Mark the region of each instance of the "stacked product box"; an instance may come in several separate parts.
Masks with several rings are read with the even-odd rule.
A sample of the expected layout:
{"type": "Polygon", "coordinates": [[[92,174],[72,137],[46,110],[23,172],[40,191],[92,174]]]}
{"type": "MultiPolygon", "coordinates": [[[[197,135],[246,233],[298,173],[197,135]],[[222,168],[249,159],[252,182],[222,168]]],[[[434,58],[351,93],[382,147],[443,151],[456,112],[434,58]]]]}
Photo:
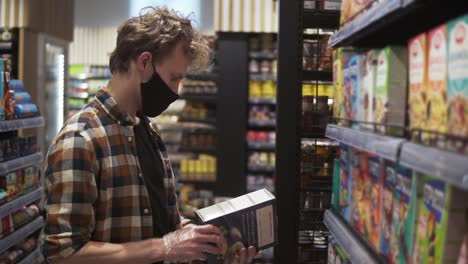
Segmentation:
{"type": "Polygon", "coordinates": [[[427,99],[427,38],[425,33],[423,33],[410,40],[408,44],[409,76],[409,113],[410,129],[422,129],[426,126],[427,118],[427,105],[426,107],[427,99]]]}

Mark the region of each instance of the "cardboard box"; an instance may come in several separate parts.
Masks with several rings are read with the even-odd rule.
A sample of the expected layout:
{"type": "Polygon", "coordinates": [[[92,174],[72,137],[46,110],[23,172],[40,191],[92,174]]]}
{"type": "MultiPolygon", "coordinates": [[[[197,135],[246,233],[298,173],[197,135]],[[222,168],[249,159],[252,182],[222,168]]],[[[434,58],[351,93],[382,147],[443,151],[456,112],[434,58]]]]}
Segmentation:
{"type": "Polygon", "coordinates": [[[428,33],[428,49],[429,47],[428,56],[428,103],[428,110],[427,129],[433,131],[442,133],[446,133],[447,129],[447,53],[446,26],[442,25],[432,30],[428,33]]]}
{"type": "Polygon", "coordinates": [[[395,173],[396,177],[393,201],[393,212],[391,238],[391,254],[390,263],[408,264],[411,263],[412,247],[414,240],[415,229],[417,210],[417,203],[419,195],[417,181],[417,177],[412,175],[412,170],[396,165],[395,166],[395,173]]]}
{"type": "Polygon", "coordinates": [[[339,201],[339,211],[342,216],[349,222],[351,218],[351,200],[352,202],[351,196],[352,178],[350,174],[350,165],[349,161],[350,155],[350,149],[347,145],[341,144],[340,147],[340,179],[339,194],[340,192],[339,201]]]}
{"type": "Polygon", "coordinates": [[[418,179],[421,183],[422,195],[418,202],[418,212],[416,234],[413,252],[413,263],[437,263],[435,264],[457,263],[459,250],[466,232],[466,216],[468,205],[466,202],[468,199],[468,192],[462,191],[449,185],[448,183],[430,176],[418,174],[418,179]]]}
{"type": "Polygon", "coordinates": [[[209,256],[208,263],[215,263],[219,260],[229,259],[235,252],[244,246],[253,246],[258,250],[265,249],[276,245],[277,241],[277,225],[276,202],[275,198],[267,189],[262,189],[236,198],[201,209],[196,212],[197,223],[202,224],[211,224],[219,227],[223,232],[226,240],[228,244],[223,248],[224,254],[220,256],[209,256]]]}
{"type": "Polygon", "coordinates": [[[381,228],[380,243],[380,253],[383,254],[389,261],[391,258],[391,237],[392,231],[393,209],[393,199],[395,188],[396,179],[395,164],[389,161],[384,161],[384,178],[382,196],[381,228]]]}
{"type": "Polygon", "coordinates": [[[368,208],[370,207],[369,200],[365,192],[367,177],[361,168],[361,164],[363,165],[367,165],[367,153],[358,151],[357,149],[351,149],[350,154],[350,171],[352,179],[351,197],[352,201],[351,216],[351,224],[357,232],[364,236],[365,236],[366,232],[366,214],[369,213],[368,208]]]}
{"type": "MultiPolygon", "coordinates": [[[[363,57],[361,70],[360,91],[360,106],[361,120],[368,122],[374,122],[374,111],[373,104],[375,85],[376,81],[377,61],[377,50],[370,50],[363,57]]],[[[360,127],[363,127],[372,129],[372,125],[367,124],[360,127]]]]}
{"type": "Polygon", "coordinates": [[[408,43],[409,78],[409,113],[410,129],[426,129],[427,113],[427,47],[427,40],[426,33],[423,33],[411,39],[408,43]]]}
{"type": "Polygon", "coordinates": [[[356,54],[350,58],[348,63],[345,68],[343,74],[343,85],[345,89],[345,98],[350,102],[346,102],[345,106],[349,112],[349,119],[354,120],[362,120],[362,108],[359,101],[360,97],[360,76],[362,64],[361,61],[363,56],[356,54]]]}
{"type": "Polygon", "coordinates": [[[464,137],[468,137],[468,15],[465,15],[448,23],[448,88],[447,92],[448,104],[448,133],[458,135],[464,137]]]}
{"type": "Polygon", "coordinates": [[[383,162],[379,156],[369,154],[368,165],[368,175],[369,175],[366,187],[367,196],[370,202],[370,206],[368,209],[368,215],[370,215],[370,219],[368,219],[367,228],[367,238],[370,244],[374,247],[376,251],[380,251],[380,240],[381,230],[380,232],[381,224],[382,200],[383,178],[383,162]]]}
{"type": "Polygon", "coordinates": [[[335,90],[334,114],[335,117],[346,119],[350,119],[351,115],[351,107],[350,92],[349,81],[345,86],[344,79],[344,71],[348,63],[350,58],[355,54],[354,50],[347,48],[338,48],[334,53],[334,58],[333,71],[335,90]]]}
{"type": "MultiPolygon", "coordinates": [[[[394,126],[405,126],[407,83],[407,47],[388,46],[380,51],[378,56],[378,60],[375,95],[375,110],[374,115],[376,123],[394,126]]],[[[391,133],[393,130],[386,130],[391,133]]]]}

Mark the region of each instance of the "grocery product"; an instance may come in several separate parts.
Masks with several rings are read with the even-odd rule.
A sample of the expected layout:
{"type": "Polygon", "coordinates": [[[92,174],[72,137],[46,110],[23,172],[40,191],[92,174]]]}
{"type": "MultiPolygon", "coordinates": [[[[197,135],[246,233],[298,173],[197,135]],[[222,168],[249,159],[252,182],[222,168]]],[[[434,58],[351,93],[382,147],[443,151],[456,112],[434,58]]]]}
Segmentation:
{"type": "Polygon", "coordinates": [[[425,128],[427,117],[427,107],[426,105],[427,99],[427,42],[426,33],[422,33],[409,41],[408,44],[409,76],[409,114],[410,128],[415,129],[420,129],[425,128]]]}
{"type": "Polygon", "coordinates": [[[338,209],[339,208],[340,184],[340,159],[334,159],[333,165],[334,163],[333,170],[333,174],[332,193],[333,191],[332,198],[332,206],[334,209],[338,209]]]}
{"type": "Polygon", "coordinates": [[[414,239],[417,209],[418,194],[417,181],[417,176],[413,177],[411,170],[395,164],[396,180],[393,201],[393,214],[392,221],[391,244],[391,263],[395,263],[406,264],[411,263],[412,247],[414,239]]]}
{"type": "Polygon", "coordinates": [[[343,84],[346,90],[346,97],[349,93],[350,112],[349,119],[354,120],[362,120],[362,114],[361,107],[359,103],[360,81],[360,71],[362,56],[358,54],[351,56],[346,67],[343,72],[343,80],[344,78],[343,84]]]}
{"type": "Polygon", "coordinates": [[[468,15],[466,15],[448,23],[448,88],[447,92],[448,106],[448,131],[449,133],[465,137],[468,136],[468,35],[468,15]]]}
{"type": "Polygon", "coordinates": [[[333,116],[339,118],[343,118],[343,95],[341,89],[342,84],[343,80],[342,72],[341,53],[342,48],[339,48],[333,51],[333,77],[334,93],[333,116]]]}
{"type": "Polygon", "coordinates": [[[418,212],[416,234],[413,252],[413,263],[456,263],[459,251],[466,229],[466,223],[465,218],[467,211],[468,204],[466,202],[468,198],[468,193],[451,186],[442,180],[437,179],[427,175],[418,175],[422,190],[422,195],[418,202],[418,212]]]}
{"type": "Polygon", "coordinates": [[[392,230],[393,210],[393,197],[395,188],[396,178],[395,166],[393,162],[385,160],[384,163],[384,178],[382,194],[382,205],[381,224],[380,247],[380,251],[389,261],[391,258],[391,250],[390,246],[392,230]]]}
{"type": "Polygon", "coordinates": [[[16,116],[18,119],[32,117],[36,116],[39,114],[39,110],[36,104],[21,104],[19,105],[15,105],[14,107],[16,116]]]}
{"type": "Polygon", "coordinates": [[[447,61],[446,26],[442,25],[432,30],[428,33],[428,45],[429,49],[428,54],[428,87],[427,91],[428,107],[427,129],[438,132],[445,133],[447,130],[447,61]]]}
{"type": "Polygon", "coordinates": [[[341,102],[341,118],[347,119],[351,119],[351,95],[349,75],[349,71],[345,72],[350,59],[356,52],[351,49],[339,48],[337,52],[337,69],[341,72],[338,76],[342,79],[339,79],[341,86],[341,91],[337,90],[336,94],[341,93],[342,97],[341,102]],[[346,75],[346,80],[345,78],[346,75]]]}
{"type": "Polygon", "coordinates": [[[8,90],[10,91],[5,92],[4,99],[3,97],[4,103],[4,108],[5,116],[5,120],[14,120],[15,118],[15,110],[14,93],[12,90],[8,90]]]}
{"type": "Polygon", "coordinates": [[[342,144],[340,147],[341,151],[340,152],[340,181],[339,194],[340,192],[339,201],[339,210],[342,216],[349,222],[351,218],[351,187],[352,181],[350,173],[350,167],[349,160],[350,150],[348,146],[342,144]]]}
{"type": "MultiPolygon", "coordinates": [[[[359,95],[360,96],[359,103],[361,110],[361,118],[360,120],[372,123],[374,120],[374,116],[373,103],[375,86],[377,65],[377,50],[370,50],[364,55],[361,61],[363,65],[359,68],[361,69],[360,78],[361,76],[360,85],[361,83],[359,95]]],[[[363,127],[372,128],[372,125],[363,125],[363,127]]]]}
{"type": "Polygon", "coordinates": [[[9,89],[15,91],[15,93],[18,92],[23,92],[24,90],[24,83],[20,80],[15,79],[11,79],[9,83],[9,89]]]}
{"type": "Polygon", "coordinates": [[[29,93],[25,92],[19,92],[15,91],[14,96],[15,102],[17,105],[20,104],[27,104],[32,103],[32,99],[29,93]]]}
{"type": "Polygon", "coordinates": [[[346,24],[351,16],[353,2],[355,2],[352,0],[342,0],[341,10],[340,23],[342,26],[346,24]]]}
{"type": "Polygon", "coordinates": [[[369,153],[368,162],[368,179],[366,183],[365,190],[365,194],[369,201],[369,206],[365,215],[371,219],[366,219],[366,236],[371,245],[378,251],[380,250],[380,229],[382,205],[383,172],[383,161],[377,156],[369,153]]]}
{"type": "MultiPolygon", "coordinates": [[[[405,47],[389,46],[379,51],[378,60],[375,94],[375,110],[374,114],[375,122],[381,124],[395,126],[404,126],[405,124],[406,109],[407,67],[407,50],[405,47]]],[[[392,130],[386,130],[386,132],[392,133],[392,130]]]]}
{"type": "Polygon", "coordinates": [[[370,207],[369,201],[365,195],[365,190],[366,178],[364,174],[361,169],[361,163],[367,163],[367,154],[359,151],[355,149],[351,149],[349,153],[350,157],[350,171],[352,179],[351,197],[352,201],[351,214],[351,224],[361,235],[365,235],[365,217],[368,212],[368,208],[370,207]]]}

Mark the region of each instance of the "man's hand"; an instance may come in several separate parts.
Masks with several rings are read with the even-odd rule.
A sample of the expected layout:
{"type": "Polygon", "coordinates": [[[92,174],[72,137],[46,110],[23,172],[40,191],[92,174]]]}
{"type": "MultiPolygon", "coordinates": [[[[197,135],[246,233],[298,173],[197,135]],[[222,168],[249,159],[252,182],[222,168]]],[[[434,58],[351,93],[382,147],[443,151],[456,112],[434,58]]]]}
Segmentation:
{"type": "Polygon", "coordinates": [[[206,253],[218,255],[220,254],[220,242],[221,231],[216,227],[212,225],[197,226],[195,225],[189,225],[184,228],[168,234],[163,237],[164,243],[164,253],[165,257],[164,260],[171,261],[182,261],[203,260],[207,259],[206,253]]]}
{"type": "Polygon", "coordinates": [[[224,263],[225,264],[248,264],[252,262],[255,257],[258,257],[262,255],[261,251],[257,253],[255,247],[251,246],[247,249],[243,247],[237,252],[229,252],[226,257],[224,263]]]}

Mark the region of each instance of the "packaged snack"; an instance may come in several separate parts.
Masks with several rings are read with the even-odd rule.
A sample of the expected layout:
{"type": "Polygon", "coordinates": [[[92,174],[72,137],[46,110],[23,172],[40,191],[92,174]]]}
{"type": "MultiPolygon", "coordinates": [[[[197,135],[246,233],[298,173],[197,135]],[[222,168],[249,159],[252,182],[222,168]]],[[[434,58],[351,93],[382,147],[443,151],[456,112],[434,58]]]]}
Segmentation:
{"type": "MultiPolygon", "coordinates": [[[[339,77],[342,79],[338,80],[341,82],[341,97],[342,95],[341,104],[341,114],[340,118],[351,119],[351,91],[350,72],[348,71],[345,72],[350,59],[355,53],[352,49],[339,48],[338,51],[338,59],[337,64],[338,62],[337,68],[341,73],[339,77]]],[[[340,93],[340,90],[334,93],[336,94],[340,93]]]]}
{"type": "Polygon", "coordinates": [[[457,135],[464,137],[468,137],[468,15],[465,15],[448,23],[448,88],[447,92],[448,104],[448,132],[457,135]]]}
{"type": "Polygon", "coordinates": [[[409,59],[409,113],[410,129],[420,129],[425,128],[427,117],[427,86],[427,44],[426,33],[422,33],[409,41],[408,45],[409,59]]]}
{"type": "Polygon", "coordinates": [[[396,179],[393,203],[392,232],[391,235],[391,263],[395,263],[406,264],[411,263],[412,247],[414,239],[417,209],[418,194],[417,181],[417,177],[413,177],[411,170],[395,164],[396,179]]]}
{"type": "Polygon", "coordinates": [[[334,95],[333,112],[333,116],[337,118],[343,118],[343,95],[341,91],[341,87],[343,82],[343,74],[342,72],[343,68],[341,58],[341,52],[342,50],[343,49],[339,48],[333,51],[333,75],[334,95]]]}
{"type": "Polygon", "coordinates": [[[428,54],[428,90],[427,88],[428,96],[427,95],[428,102],[428,112],[427,127],[429,130],[444,133],[447,131],[447,71],[447,61],[446,26],[442,25],[432,30],[428,33],[428,45],[429,49],[428,54]]]}
{"type": "Polygon", "coordinates": [[[367,196],[369,200],[369,205],[367,208],[367,212],[366,217],[368,217],[366,225],[366,236],[371,245],[378,251],[380,250],[380,225],[381,221],[382,199],[383,177],[383,168],[384,168],[382,160],[376,155],[369,154],[368,161],[368,178],[365,191],[367,196]]]}
{"type": "MultiPolygon", "coordinates": [[[[32,103],[32,99],[28,92],[16,92],[15,90],[14,97],[15,102],[18,106],[18,104],[28,104],[32,103]]],[[[14,90],[11,87],[11,80],[10,83],[10,90],[14,90]]]]}
{"type": "Polygon", "coordinates": [[[468,205],[466,202],[468,198],[468,193],[452,187],[447,183],[441,180],[425,175],[418,175],[422,190],[422,195],[418,202],[418,213],[416,235],[413,253],[413,263],[456,263],[459,251],[466,229],[466,225],[465,216],[468,205]]]}
{"type": "Polygon", "coordinates": [[[6,180],[6,191],[8,196],[8,200],[12,200],[12,199],[16,198],[16,197],[18,190],[16,183],[16,172],[13,172],[9,173],[5,176],[6,180]]]}
{"type": "MultiPolygon", "coordinates": [[[[375,95],[375,110],[374,117],[376,123],[395,126],[399,126],[403,127],[405,124],[405,119],[407,79],[407,49],[404,47],[389,46],[379,51],[378,60],[375,95]]],[[[392,133],[392,130],[387,130],[386,132],[392,133]]]]}
{"type": "Polygon", "coordinates": [[[351,194],[352,204],[351,213],[352,217],[351,220],[351,224],[363,237],[366,233],[366,223],[365,218],[367,213],[370,206],[370,202],[367,198],[365,194],[365,185],[367,178],[364,174],[361,168],[363,164],[367,165],[367,155],[365,152],[361,152],[355,149],[351,149],[350,154],[350,171],[352,179],[352,188],[351,194]]]}
{"type": "Polygon", "coordinates": [[[362,65],[361,61],[363,56],[356,54],[351,57],[346,67],[343,72],[344,84],[349,91],[350,109],[350,119],[355,120],[362,121],[362,110],[359,102],[360,94],[359,96],[360,90],[360,74],[362,65]]]}
{"type": "Polygon", "coordinates": [[[18,92],[24,92],[24,83],[20,80],[15,79],[11,79],[9,83],[9,89],[15,91],[15,93],[18,92]]]}
{"type": "Polygon", "coordinates": [[[333,175],[332,192],[333,190],[332,203],[332,207],[335,209],[339,209],[340,186],[340,159],[334,159],[333,175]]]}
{"type": "Polygon", "coordinates": [[[20,105],[15,105],[15,112],[18,119],[32,117],[36,116],[39,114],[39,110],[36,104],[22,104],[20,105]]]}
{"type": "Polygon", "coordinates": [[[15,118],[15,110],[14,93],[12,90],[8,90],[10,91],[6,92],[3,101],[4,99],[4,106],[5,116],[5,120],[14,120],[15,118]]]}
{"type": "Polygon", "coordinates": [[[340,19],[340,23],[342,26],[346,25],[348,21],[352,14],[351,15],[352,10],[353,0],[342,0],[341,13],[340,19]]]}
{"type": "MultiPolygon", "coordinates": [[[[364,66],[361,66],[361,78],[360,82],[361,86],[359,103],[361,108],[361,120],[368,122],[374,122],[374,116],[373,103],[375,86],[377,65],[377,50],[371,50],[366,53],[361,62],[364,66]]],[[[372,128],[372,125],[363,125],[361,127],[372,128]]]]}
{"type": "Polygon", "coordinates": [[[352,181],[351,180],[349,158],[349,152],[350,150],[348,146],[343,144],[339,147],[341,148],[340,155],[340,188],[339,195],[340,193],[339,200],[339,210],[342,216],[349,222],[351,218],[351,185],[352,181]]]}
{"type": "Polygon", "coordinates": [[[389,161],[384,161],[384,180],[382,196],[382,211],[381,224],[380,247],[380,253],[384,255],[390,262],[391,258],[391,248],[390,246],[392,230],[393,208],[393,198],[396,180],[396,176],[395,167],[394,163],[389,161]]]}

